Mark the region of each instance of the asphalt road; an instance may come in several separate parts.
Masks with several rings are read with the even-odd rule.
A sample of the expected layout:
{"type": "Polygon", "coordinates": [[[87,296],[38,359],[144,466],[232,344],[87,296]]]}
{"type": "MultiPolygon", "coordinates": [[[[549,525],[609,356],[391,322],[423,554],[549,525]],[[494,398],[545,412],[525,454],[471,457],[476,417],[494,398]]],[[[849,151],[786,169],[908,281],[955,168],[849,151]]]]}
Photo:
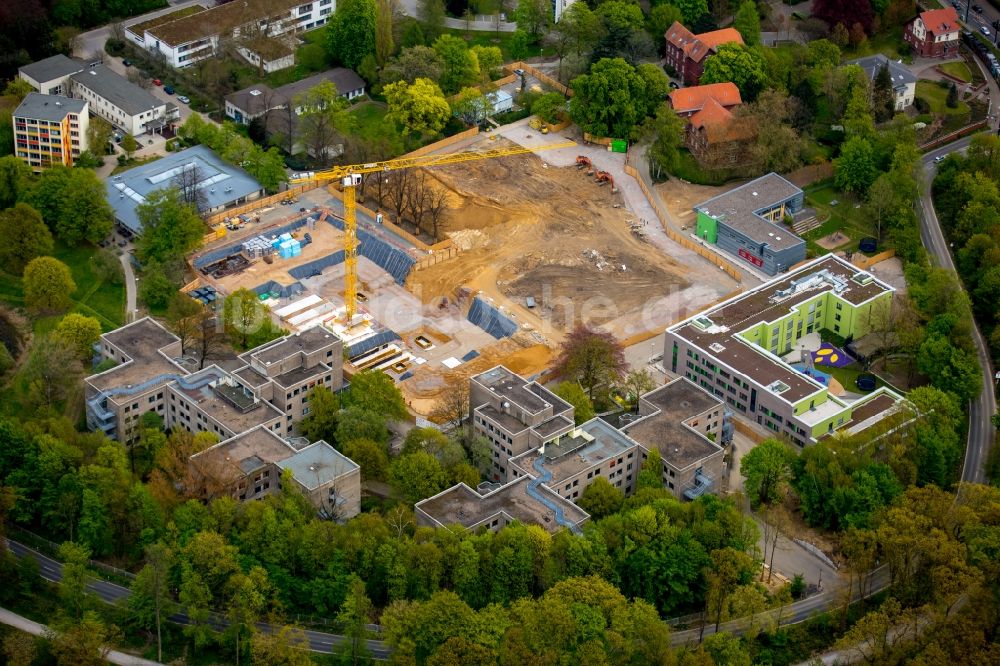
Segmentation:
{"type": "MultiPolygon", "coordinates": [[[[985,465],[994,442],[996,431],[992,423],[992,417],[997,411],[994,371],[991,365],[989,351],[978,326],[973,322],[973,339],[981,369],[983,388],[979,396],[970,403],[969,412],[968,440],[961,478],[965,482],[986,483],[985,465]]],[[[967,150],[972,137],[967,137],[927,153],[923,158],[925,177],[924,191],[921,196],[919,209],[922,241],[938,265],[949,270],[955,271],[953,258],[933,206],[931,195],[931,185],[935,169],[934,158],[954,152],[967,150]]]]}
{"type": "MultiPolygon", "coordinates": [[[[10,550],[17,557],[31,557],[38,562],[42,578],[55,583],[60,582],[62,577],[62,564],[22,544],[8,539],[7,543],[10,550]]],[[[132,593],[129,589],[107,581],[94,579],[88,586],[88,590],[107,604],[118,604],[132,593]]],[[[333,653],[335,648],[343,644],[348,640],[345,636],[306,630],[304,632],[309,642],[309,650],[321,653],[333,653]]],[[[392,650],[385,642],[378,640],[365,640],[369,652],[376,660],[387,660],[392,650]]],[[[221,631],[225,629],[227,622],[220,614],[212,613],[209,622],[216,630],[221,631]]],[[[176,613],[166,618],[172,623],[184,625],[189,624],[189,618],[183,613],[176,613]]],[[[257,623],[257,629],[269,633],[281,629],[265,623],[257,623]]]]}

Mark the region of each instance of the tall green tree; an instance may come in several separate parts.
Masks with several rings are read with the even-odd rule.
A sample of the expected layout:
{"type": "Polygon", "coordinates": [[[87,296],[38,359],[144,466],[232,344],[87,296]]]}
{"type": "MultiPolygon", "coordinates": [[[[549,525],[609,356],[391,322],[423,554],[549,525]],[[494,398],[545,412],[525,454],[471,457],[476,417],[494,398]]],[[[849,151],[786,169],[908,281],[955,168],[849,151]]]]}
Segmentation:
{"type": "Polygon", "coordinates": [[[392,14],[393,4],[390,0],[378,0],[376,8],[375,55],[379,68],[383,67],[396,50],[393,35],[392,22],[393,18],[392,14]]]}
{"type": "MultiPolygon", "coordinates": [[[[0,209],[5,209],[13,206],[18,199],[29,187],[32,176],[31,170],[23,160],[13,155],[0,157],[0,209]]],[[[13,136],[10,141],[13,143],[13,136]]]]}
{"type": "Polygon", "coordinates": [[[386,119],[399,124],[409,133],[419,135],[427,133],[436,134],[444,128],[450,114],[450,108],[437,84],[428,79],[419,78],[412,84],[407,84],[404,80],[384,86],[383,92],[388,104],[386,119]]]}
{"type": "Polygon", "coordinates": [[[574,416],[576,424],[579,425],[593,418],[595,415],[594,407],[589,397],[582,387],[578,382],[568,381],[562,381],[554,388],[554,393],[574,407],[574,416]]]}
{"type": "Polygon", "coordinates": [[[24,297],[25,305],[31,310],[37,312],[57,312],[67,310],[72,303],[71,295],[77,288],[68,266],[55,258],[43,256],[31,260],[24,269],[23,278],[24,297]]]}
{"type": "Polygon", "coordinates": [[[77,313],[69,313],[60,320],[53,332],[54,336],[59,338],[71,345],[78,355],[81,361],[92,359],[94,355],[93,346],[99,339],[102,331],[100,321],[94,317],[87,316],[77,313]]]}
{"type": "Polygon", "coordinates": [[[15,274],[21,274],[28,263],[36,257],[51,254],[53,247],[52,235],[38,211],[25,203],[18,203],[13,207],[0,211],[0,237],[6,239],[0,249],[0,261],[5,271],[15,274]]]}
{"type": "Polygon", "coordinates": [[[184,200],[180,191],[174,187],[156,190],[147,195],[146,200],[136,207],[136,214],[142,230],[136,242],[136,256],[144,263],[163,263],[182,258],[201,244],[206,228],[194,206],[184,200]]]}
{"type": "Polygon", "coordinates": [[[525,32],[531,39],[533,43],[538,43],[545,34],[552,20],[552,4],[547,0],[519,0],[514,16],[519,30],[525,32]]]}
{"type": "Polygon", "coordinates": [[[444,0],[417,0],[417,16],[421,30],[422,43],[431,43],[439,37],[444,30],[444,21],[446,16],[444,0]]]}
{"type": "Polygon", "coordinates": [[[336,441],[336,431],[340,406],[339,396],[324,386],[316,386],[308,395],[309,412],[302,421],[299,426],[301,433],[312,441],[323,439],[329,442],[336,441]]]}
{"type": "Polygon", "coordinates": [[[173,558],[173,554],[167,546],[158,542],[146,549],[146,563],[132,583],[128,603],[131,614],[130,619],[140,627],[148,630],[155,629],[157,640],[158,660],[162,662],[162,640],[161,621],[164,611],[168,611],[171,601],[170,597],[169,576],[173,558]]]}
{"type": "Polygon", "coordinates": [[[347,101],[341,97],[335,85],[329,81],[325,81],[296,96],[294,105],[300,110],[296,127],[297,139],[304,144],[308,151],[315,159],[328,163],[335,155],[334,149],[337,143],[343,141],[345,135],[351,128],[352,118],[347,111],[347,101]]]}
{"type": "Polygon", "coordinates": [[[745,479],[745,488],[753,505],[770,504],[780,500],[782,490],[791,475],[791,465],[796,455],[782,442],[770,438],[756,446],[741,459],[740,470],[745,479]]]}
{"type": "Polygon", "coordinates": [[[360,663],[368,663],[369,653],[365,642],[370,635],[368,627],[374,612],[374,607],[366,593],[364,581],[354,575],[350,581],[348,593],[337,619],[344,630],[346,638],[343,656],[346,663],[356,666],[360,663]]]}
{"type": "Polygon", "coordinates": [[[760,51],[756,48],[734,43],[720,45],[715,54],[707,58],[700,81],[702,85],[713,83],[732,82],[737,86],[744,101],[752,101],[768,86],[768,77],[765,62],[760,51]]]}
{"type": "Polygon", "coordinates": [[[227,631],[232,634],[235,640],[235,664],[240,664],[242,654],[246,647],[246,642],[256,631],[255,625],[261,618],[268,605],[272,592],[272,587],[265,569],[255,565],[245,574],[241,572],[234,574],[228,585],[232,591],[226,615],[230,623],[227,631]]]}
{"type": "Polygon", "coordinates": [[[749,46],[756,46],[760,44],[761,38],[761,34],[760,17],[758,13],[756,2],[752,0],[744,0],[740,4],[736,12],[734,19],[733,26],[741,35],[745,44],[749,46]]]}
{"type": "Polygon", "coordinates": [[[376,55],[376,34],[377,12],[376,0],[340,0],[334,13],[326,29],[327,35],[327,50],[331,58],[345,67],[356,70],[367,55],[376,55]]]}
{"type": "Polygon", "coordinates": [[[81,619],[89,604],[87,586],[90,579],[87,569],[90,553],[85,547],[72,542],[65,542],[59,546],[59,559],[62,565],[59,595],[63,610],[67,615],[75,620],[81,619]]]}
{"type": "Polygon", "coordinates": [[[878,175],[876,168],[872,146],[867,140],[858,136],[849,139],[842,147],[840,156],[835,162],[835,182],[838,187],[853,193],[864,194],[878,175]]]}
{"type": "Polygon", "coordinates": [[[104,185],[92,170],[56,166],[45,170],[24,196],[24,200],[38,211],[55,235],[68,244],[74,245],[84,240],[95,243],[105,238],[111,230],[113,217],[111,208],[106,199],[104,185]]]}
{"type": "Polygon", "coordinates": [[[579,506],[590,514],[596,520],[615,513],[620,509],[624,500],[624,495],[622,491],[614,486],[604,477],[598,477],[586,487],[578,502],[579,506]]]}
{"type": "Polygon", "coordinates": [[[644,118],[648,101],[645,81],[630,64],[620,58],[609,59],[605,58],[595,63],[588,74],[577,77],[571,84],[574,94],[570,102],[571,118],[585,131],[593,135],[602,137],[631,138],[644,118]]]}
{"type": "Polygon", "coordinates": [[[680,151],[684,144],[686,123],[676,113],[669,104],[663,103],[657,108],[655,117],[648,119],[644,128],[645,133],[652,136],[652,143],[647,151],[647,156],[650,162],[650,170],[658,179],[663,172],[672,173],[678,168],[680,157],[680,151]]]}
{"type": "Polygon", "coordinates": [[[432,47],[438,55],[442,63],[442,74],[439,81],[442,90],[447,94],[452,94],[459,91],[462,87],[475,84],[479,80],[480,68],[475,55],[463,40],[452,35],[442,35],[435,40],[432,47]]]}
{"type": "Polygon", "coordinates": [[[408,413],[404,399],[394,381],[383,372],[372,370],[357,373],[352,379],[350,387],[344,399],[345,406],[353,406],[386,418],[401,420],[407,418],[408,413]]]}
{"type": "Polygon", "coordinates": [[[423,451],[417,451],[412,453],[404,454],[392,462],[390,468],[390,482],[397,491],[410,503],[414,503],[438,493],[446,487],[448,479],[446,474],[441,465],[435,457],[423,451]]]}

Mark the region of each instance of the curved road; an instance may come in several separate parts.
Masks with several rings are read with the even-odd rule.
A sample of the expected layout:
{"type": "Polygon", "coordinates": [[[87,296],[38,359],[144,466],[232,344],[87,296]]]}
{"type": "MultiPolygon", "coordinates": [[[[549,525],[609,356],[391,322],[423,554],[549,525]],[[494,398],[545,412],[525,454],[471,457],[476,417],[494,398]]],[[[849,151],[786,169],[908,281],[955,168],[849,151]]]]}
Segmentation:
{"type": "MultiPolygon", "coordinates": [[[[16,557],[31,557],[38,562],[41,577],[51,582],[60,583],[62,576],[62,564],[22,544],[8,539],[7,543],[10,550],[16,557]]],[[[95,579],[87,586],[90,591],[107,604],[117,604],[132,594],[129,589],[107,581],[95,579]]],[[[305,630],[311,651],[322,653],[333,653],[335,648],[345,643],[348,639],[341,635],[305,630]]],[[[378,660],[387,660],[392,650],[385,642],[378,640],[365,640],[366,646],[372,657],[378,660]]],[[[224,629],[227,623],[221,615],[213,613],[209,621],[214,628],[220,631],[224,629]]],[[[185,625],[190,622],[186,614],[179,612],[165,618],[170,622],[185,625]]],[[[270,633],[281,628],[264,623],[257,623],[257,629],[270,633]]]]}
{"type": "MultiPolygon", "coordinates": [[[[991,420],[997,409],[994,374],[988,349],[977,324],[973,321],[972,334],[981,371],[983,388],[979,396],[970,402],[968,440],[961,478],[964,482],[986,483],[985,465],[994,442],[996,431],[991,420]]],[[[934,158],[954,152],[965,151],[972,140],[970,136],[924,154],[925,186],[919,204],[921,223],[921,236],[923,243],[938,265],[953,272],[955,268],[952,256],[935,211],[931,195],[931,185],[935,169],[934,158]]]]}

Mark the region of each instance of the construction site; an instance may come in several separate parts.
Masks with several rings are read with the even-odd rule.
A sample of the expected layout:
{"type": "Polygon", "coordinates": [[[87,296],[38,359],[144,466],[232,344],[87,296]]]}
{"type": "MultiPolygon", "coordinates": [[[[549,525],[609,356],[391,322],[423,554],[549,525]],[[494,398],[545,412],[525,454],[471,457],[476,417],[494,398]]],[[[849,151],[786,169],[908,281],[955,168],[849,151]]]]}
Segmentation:
{"type": "MultiPolygon", "coordinates": [[[[434,246],[391,224],[385,212],[357,206],[356,315],[346,317],[344,197],[337,181],[301,193],[292,205],[265,206],[230,224],[230,232],[208,244],[189,260],[199,279],[190,286],[203,301],[244,288],[255,291],[280,325],[293,332],[321,324],[344,338],[351,372],[375,367],[394,377],[415,413],[430,415],[450,387],[472,375],[501,363],[520,375],[533,376],[548,368],[566,332],[578,324],[604,328],[623,340],[662,328],[733,289],[733,281],[709,263],[678,246],[666,252],[659,222],[629,199],[623,185],[623,157],[595,147],[574,145],[536,154],[509,155],[424,170],[429,186],[445,193],[447,202],[434,246]],[[617,159],[618,175],[605,163],[617,159]]],[[[479,136],[460,149],[464,151],[518,149],[518,140],[479,136]]]]}

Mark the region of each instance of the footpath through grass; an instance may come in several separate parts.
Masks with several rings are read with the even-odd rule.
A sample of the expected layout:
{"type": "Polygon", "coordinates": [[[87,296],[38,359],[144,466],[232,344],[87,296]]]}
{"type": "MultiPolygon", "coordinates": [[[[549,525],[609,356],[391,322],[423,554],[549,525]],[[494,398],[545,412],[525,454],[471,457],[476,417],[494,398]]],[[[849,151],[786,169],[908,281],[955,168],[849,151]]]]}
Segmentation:
{"type": "MultiPolygon", "coordinates": [[[[58,241],[52,255],[67,265],[71,270],[77,289],[71,296],[73,304],[69,311],[94,317],[100,320],[103,331],[109,331],[124,324],[125,288],[123,284],[112,284],[103,280],[91,270],[90,257],[98,250],[92,246],[69,247],[58,241]]],[[[21,277],[0,270],[0,299],[16,308],[24,308],[24,291],[21,277]]],[[[45,333],[54,326],[59,317],[42,317],[34,320],[34,333],[45,333]]]]}

